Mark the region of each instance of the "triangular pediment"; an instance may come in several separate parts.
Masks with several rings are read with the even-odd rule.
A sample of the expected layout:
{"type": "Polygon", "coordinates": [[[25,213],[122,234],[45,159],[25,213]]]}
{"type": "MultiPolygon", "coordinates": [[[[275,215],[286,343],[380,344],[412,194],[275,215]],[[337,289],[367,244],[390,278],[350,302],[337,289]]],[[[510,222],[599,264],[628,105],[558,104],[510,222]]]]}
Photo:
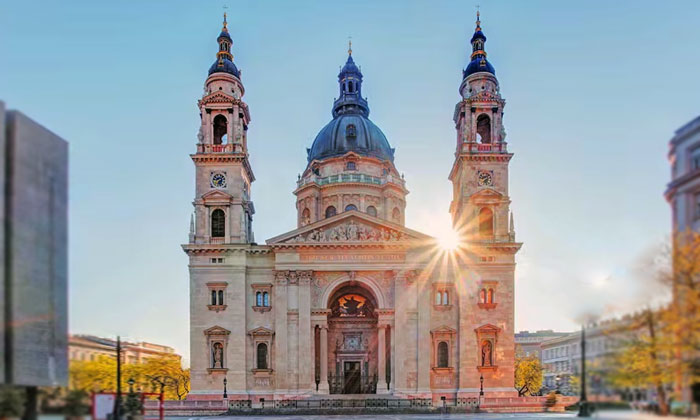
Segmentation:
{"type": "Polygon", "coordinates": [[[427,235],[355,210],[351,210],[332,217],[324,219],[303,227],[272,238],[266,241],[269,245],[283,244],[318,245],[338,243],[367,244],[380,243],[404,243],[412,241],[434,241],[435,239],[427,235]]]}
{"type": "Polygon", "coordinates": [[[500,328],[492,324],[485,324],[475,329],[476,332],[483,333],[495,333],[500,332],[500,328]]]}
{"type": "Polygon", "coordinates": [[[255,336],[270,336],[274,335],[274,331],[270,329],[263,327],[259,327],[248,331],[248,335],[255,336]]]}
{"type": "Polygon", "coordinates": [[[229,204],[233,200],[233,196],[223,191],[219,190],[212,190],[202,195],[202,200],[209,204],[229,204]]]}
{"type": "Polygon", "coordinates": [[[222,327],[218,326],[214,326],[204,330],[204,335],[208,336],[217,335],[229,335],[230,331],[222,327]]]}
{"type": "Polygon", "coordinates": [[[501,192],[489,187],[487,187],[478,191],[470,196],[469,199],[474,201],[479,200],[483,201],[486,200],[494,200],[494,199],[498,200],[503,198],[505,196],[501,192]]]}
{"type": "Polygon", "coordinates": [[[201,99],[201,103],[225,103],[229,104],[237,100],[233,96],[226,94],[221,91],[215,91],[201,99]]]}
{"type": "Polygon", "coordinates": [[[432,330],[431,331],[432,334],[456,334],[456,330],[448,326],[444,325],[441,326],[432,330]]]}

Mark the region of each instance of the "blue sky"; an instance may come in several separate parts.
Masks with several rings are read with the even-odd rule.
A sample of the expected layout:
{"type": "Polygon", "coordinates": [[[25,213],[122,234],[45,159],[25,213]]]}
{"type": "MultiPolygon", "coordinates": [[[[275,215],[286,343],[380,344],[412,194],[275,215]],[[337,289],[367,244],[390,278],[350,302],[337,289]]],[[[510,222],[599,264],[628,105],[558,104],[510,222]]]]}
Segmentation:
{"type": "MultiPolygon", "coordinates": [[[[486,48],[506,98],[505,121],[510,150],[516,154],[511,164],[511,195],[518,239],[524,242],[516,276],[516,329],[572,329],[584,311],[608,314],[629,310],[650,299],[649,281],[633,273],[638,258],[664,240],[670,227],[669,207],[661,196],[670,173],[666,159],[667,143],[674,130],[700,113],[699,32],[694,30],[700,15],[700,2],[604,1],[481,1],[482,26],[488,38],[486,48]]],[[[179,245],[186,241],[194,189],[192,161],[198,123],[196,103],[215,52],[224,1],[32,2],[5,3],[0,18],[0,98],[70,141],[70,325],[72,332],[125,336],[169,344],[188,354],[188,262],[179,245]]],[[[347,38],[352,35],[355,61],[362,67],[372,118],[396,149],[396,167],[406,175],[408,190],[407,226],[430,233],[443,230],[449,225],[450,182],[446,179],[453,160],[455,136],[452,115],[474,25],[475,1],[228,1],[229,24],[252,118],[249,134],[251,161],[257,180],[251,189],[256,208],[254,231],[259,242],[295,227],[293,190],[297,175],[305,166],[305,149],[329,119],[338,69],[346,58],[347,38]]]]}

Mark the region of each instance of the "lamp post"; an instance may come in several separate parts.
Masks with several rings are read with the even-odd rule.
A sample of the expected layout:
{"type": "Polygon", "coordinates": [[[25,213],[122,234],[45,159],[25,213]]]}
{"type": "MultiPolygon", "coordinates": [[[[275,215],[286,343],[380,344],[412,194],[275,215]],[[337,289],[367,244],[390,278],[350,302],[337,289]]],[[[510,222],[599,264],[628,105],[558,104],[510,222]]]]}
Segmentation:
{"type": "Polygon", "coordinates": [[[480,384],[479,403],[479,409],[481,405],[481,401],[484,394],[483,390],[483,386],[484,380],[483,373],[481,373],[480,378],[480,384]]]}
{"type": "Polygon", "coordinates": [[[559,394],[560,392],[560,383],[561,379],[560,375],[556,375],[555,379],[556,389],[556,393],[559,394]]]}
{"type": "Polygon", "coordinates": [[[223,390],[223,398],[226,399],[228,398],[226,384],[227,386],[227,380],[225,377],[223,380],[224,389],[223,390]]]}
{"type": "Polygon", "coordinates": [[[586,326],[582,325],[581,334],[581,389],[580,396],[578,417],[590,417],[591,413],[588,404],[586,394],[586,365],[585,350],[586,346],[585,341],[585,327],[586,326]]]}
{"type": "Polygon", "coordinates": [[[113,412],[113,420],[121,420],[121,398],[122,394],[121,389],[121,345],[120,336],[118,336],[116,346],[116,358],[117,363],[116,376],[116,387],[117,387],[114,405],[113,412]]]}

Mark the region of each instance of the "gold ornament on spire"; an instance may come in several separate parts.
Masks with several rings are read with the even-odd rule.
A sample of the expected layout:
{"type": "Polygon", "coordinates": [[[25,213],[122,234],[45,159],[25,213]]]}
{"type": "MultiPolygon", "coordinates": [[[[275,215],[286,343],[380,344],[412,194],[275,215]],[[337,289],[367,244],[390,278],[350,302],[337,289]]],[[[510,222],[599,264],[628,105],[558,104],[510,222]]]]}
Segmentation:
{"type": "Polygon", "coordinates": [[[475,32],[477,32],[481,30],[480,23],[480,14],[479,5],[476,6],[477,10],[476,17],[477,17],[476,22],[476,27],[475,32]]]}
{"type": "Polygon", "coordinates": [[[347,38],[349,38],[348,45],[348,55],[352,55],[352,44],[351,37],[351,36],[347,38]]]}

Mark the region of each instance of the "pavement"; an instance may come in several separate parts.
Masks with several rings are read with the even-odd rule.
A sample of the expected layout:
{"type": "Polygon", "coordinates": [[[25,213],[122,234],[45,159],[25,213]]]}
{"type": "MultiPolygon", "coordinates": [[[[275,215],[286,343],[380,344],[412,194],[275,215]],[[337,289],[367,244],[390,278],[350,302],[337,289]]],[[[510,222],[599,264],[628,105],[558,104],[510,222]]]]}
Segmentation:
{"type": "MultiPolygon", "coordinates": [[[[284,415],[262,416],[215,416],[216,420],[319,420],[323,419],[338,420],[356,419],[361,420],[452,420],[462,419],[475,420],[481,419],[488,420],[530,420],[549,419],[556,420],[569,418],[570,419],[576,418],[576,412],[567,412],[563,413],[490,413],[468,414],[387,414],[365,415],[284,415]]],[[[613,411],[597,411],[590,419],[603,420],[659,420],[666,419],[681,420],[683,417],[662,417],[647,413],[629,410],[617,410],[613,411]]],[[[172,417],[167,420],[196,420],[205,419],[212,420],[214,417],[172,417]]]]}

